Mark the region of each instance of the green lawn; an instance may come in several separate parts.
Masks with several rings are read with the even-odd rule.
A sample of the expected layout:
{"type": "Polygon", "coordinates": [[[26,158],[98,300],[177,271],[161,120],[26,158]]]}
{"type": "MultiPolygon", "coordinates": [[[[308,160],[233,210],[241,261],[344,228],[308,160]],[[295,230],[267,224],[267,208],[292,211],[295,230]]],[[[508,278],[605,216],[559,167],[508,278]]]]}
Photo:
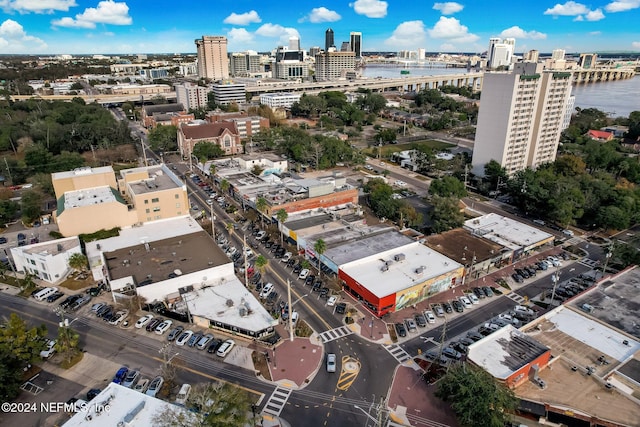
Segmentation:
{"type": "MultiPolygon", "coordinates": [[[[394,153],[412,149],[419,146],[432,148],[433,150],[438,151],[454,147],[455,145],[440,141],[434,140],[424,140],[401,144],[390,145],[386,145],[380,148],[380,153],[382,158],[389,158],[394,153]]],[[[362,150],[363,153],[371,157],[376,157],[378,153],[378,147],[370,147],[362,150]]]]}

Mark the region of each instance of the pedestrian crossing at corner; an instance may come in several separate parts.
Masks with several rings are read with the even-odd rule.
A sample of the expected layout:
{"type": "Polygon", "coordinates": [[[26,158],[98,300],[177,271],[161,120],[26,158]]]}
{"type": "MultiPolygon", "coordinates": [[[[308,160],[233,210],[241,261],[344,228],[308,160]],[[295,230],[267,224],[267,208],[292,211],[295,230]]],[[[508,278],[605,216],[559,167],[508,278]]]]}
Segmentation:
{"type": "Polygon", "coordinates": [[[288,399],[292,392],[292,389],[279,386],[278,385],[263,408],[263,412],[269,414],[276,416],[279,416],[283,409],[288,399]]]}
{"type": "Polygon", "coordinates": [[[524,298],[525,297],[523,297],[519,295],[514,292],[509,292],[511,293],[506,294],[507,297],[518,303],[522,303],[526,302],[524,298]]]}
{"type": "Polygon", "coordinates": [[[354,332],[346,326],[341,326],[341,327],[325,331],[319,335],[320,340],[324,343],[326,343],[343,337],[351,334],[354,332]]]}
{"type": "Polygon", "coordinates": [[[576,245],[585,241],[581,237],[575,236],[577,237],[573,237],[567,240],[565,243],[573,245],[576,245]]]}
{"type": "Polygon", "coordinates": [[[390,345],[384,345],[384,348],[401,364],[407,361],[413,359],[403,348],[396,344],[392,344],[390,345]]]}
{"type": "Polygon", "coordinates": [[[579,261],[578,261],[580,264],[593,268],[600,264],[600,261],[595,260],[588,258],[583,258],[579,261]]]}

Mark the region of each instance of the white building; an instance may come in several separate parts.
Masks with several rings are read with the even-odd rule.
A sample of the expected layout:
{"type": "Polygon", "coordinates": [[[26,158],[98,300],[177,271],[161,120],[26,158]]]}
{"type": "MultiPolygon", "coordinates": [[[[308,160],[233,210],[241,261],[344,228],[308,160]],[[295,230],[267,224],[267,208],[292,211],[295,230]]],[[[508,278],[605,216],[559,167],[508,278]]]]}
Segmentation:
{"type": "Polygon", "coordinates": [[[554,240],[554,236],[539,229],[518,221],[494,213],[490,213],[476,218],[470,219],[465,222],[463,227],[474,235],[484,238],[512,250],[516,258],[521,254],[546,244],[551,244],[554,240]]]}
{"type": "Polygon", "coordinates": [[[544,71],[543,64],[529,63],[517,63],[513,72],[503,72],[485,73],[479,111],[478,122],[472,161],[474,173],[480,175],[484,174],[484,165],[494,159],[511,174],[528,167],[533,168],[555,160],[560,137],[565,121],[565,114],[569,106],[572,86],[572,73],[565,72],[544,71]]]}
{"type": "Polygon", "coordinates": [[[233,103],[241,104],[246,102],[246,88],[244,83],[234,83],[230,81],[226,81],[218,84],[214,84],[213,87],[214,100],[216,104],[225,105],[233,103]]]}
{"type": "Polygon", "coordinates": [[[515,46],[515,39],[511,38],[506,38],[502,40],[499,38],[491,38],[489,42],[489,48],[487,52],[488,68],[495,68],[503,66],[509,67],[512,64],[515,46]]]}
{"type": "Polygon", "coordinates": [[[175,84],[177,103],[183,105],[186,111],[206,106],[208,99],[208,88],[189,82],[185,82],[181,84],[175,84]]]}
{"type": "Polygon", "coordinates": [[[82,254],[80,242],[77,236],[11,248],[12,257],[14,261],[16,271],[31,274],[40,279],[49,283],[54,284],[63,280],[71,270],[69,266],[69,259],[74,253],[82,254]]]}
{"type": "Polygon", "coordinates": [[[557,60],[564,60],[565,58],[565,50],[563,49],[554,49],[552,52],[552,59],[557,60]]]}
{"type": "Polygon", "coordinates": [[[317,54],[315,58],[315,79],[318,81],[334,80],[345,77],[347,72],[355,72],[356,57],[356,53],[352,51],[346,52],[327,52],[317,54]]]}
{"type": "Polygon", "coordinates": [[[281,92],[279,93],[269,93],[260,95],[260,103],[268,106],[273,109],[278,108],[290,108],[295,102],[299,102],[301,95],[300,93],[293,93],[281,92]]]}

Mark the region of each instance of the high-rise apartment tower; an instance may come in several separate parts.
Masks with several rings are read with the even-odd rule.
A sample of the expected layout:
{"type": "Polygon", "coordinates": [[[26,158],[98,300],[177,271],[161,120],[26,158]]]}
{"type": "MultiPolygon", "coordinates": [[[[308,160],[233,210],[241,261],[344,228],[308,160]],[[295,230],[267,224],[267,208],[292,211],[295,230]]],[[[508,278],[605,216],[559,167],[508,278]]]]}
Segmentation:
{"type": "Polygon", "coordinates": [[[229,63],[227,53],[227,38],[223,36],[203,36],[202,39],[196,39],[195,42],[197,49],[198,73],[198,77],[216,80],[225,79],[229,77],[229,63]]]}
{"type": "Polygon", "coordinates": [[[351,51],[355,53],[356,58],[360,58],[362,55],[362,33],[360,32],[351,32],[350,35],[350,47],[351,51]]]}
{"type": "Polygon", "coordinates": [[[494,159],[511,174],[529,167],[534,169],[541,165],[555,160],[561,132],[566,124],[565,117],[571,101],[572,74],[568,72],[545,71],[543,64],[525,62],[515,64],[513,72],[484,73],[484,77],[472,163],[474,173],[484,175],[484,165],[494,159]]]}

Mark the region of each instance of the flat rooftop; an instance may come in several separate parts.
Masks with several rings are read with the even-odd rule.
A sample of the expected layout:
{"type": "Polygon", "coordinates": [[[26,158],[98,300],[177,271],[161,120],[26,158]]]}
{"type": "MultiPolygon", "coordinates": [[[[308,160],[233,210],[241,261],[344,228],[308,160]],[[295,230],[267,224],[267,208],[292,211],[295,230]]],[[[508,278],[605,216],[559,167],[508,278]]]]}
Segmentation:
{"type": "Polygon", "coordinates": [[[596,366],[598,357],[603,355],[612,363],[604,366],[597,366],[596,375],[600,376],[613,369],[621,362],[629,358],[640,349],[640,342],[635,340],[586,314],[564,306],[560,306],[526,326],[523,332],[539,341],[550,348],[553,356],[563,356],[579,367],[596,366]]]}
{"type": "Polygon", "coordinates": [[[150,279],[154,283],[165,280],[178,269],[183,275],[226,264],[230,262],[228,258],[205,231],[201,231],[147,242],[141,242],[104,253],[108,270],[111,280],[117,280],[132,275],[137,283],[150,279]]]}
{"type": "MultiPolygon", "coordinates": [[[[344,264],[338,264],[341,270],[353,278],[361,285],[380,298],[399,292],[416,285],[458,270],[462,271],[462,265],[435,251],[398,233],[394,233],[411,242],[408,245],[398,246],[379,252],[364,246],[360,247],[361,253],[374,253],[363,258],[344,264]]],[[[392,232],[387,235],[379,236],[375,239],[376,243],[391,238],[392,232]]],[[[442,283],[440,287],[447,287],[451,284],[450,279],[445,277],[446,283],[442,283]]]]}
{"type": "Polygon", "coordinates": [[[86,411],[79,411],[63,424],[67,427],[114,427],[122,424],[131,427],[145,427],[155,425],[154,419],[159,414],[169,408],[178,412],[184,412],[187,417],[189,413],[185,408],[177,406],[120,385],[110,382],[101,393],[88,403],[86,411]],[[98,415],[96,409],[108,407],[108,410],[103,410],[98,415]]]}
{"type": "Polygon", "coordinates": [[[469,346],[469,352],[467,358],[475,364],[483,368],[493,376],[500,379],[505,380],[514,373],[549,350],[549,348],[532,338],[521,332],[511,325],[507,325],[480,341],[469,346]]]}
{"type": "Polygon", "coordinates": [[[70,250],[81,245],[78,236],[72,236],[74,237],[63,238],[30,245],[24,247],[22,252],[30,254],[37,254],[43,256],[49,255],[54,256],[65,253],[70,250]]]}
{"type": "Polygon", "coordinates": [[[584,303],[591,305],[594,309],[589,316],[628,334],[640,340],[640,269],[636,267],[624,271],[612,277],[607,277],[586,293],[568,303],[577,309],[584,303]]]}
{"type": "MultiPolygon", "coordinates": [[[[345,242],[332,247],[328,247],[324,254],[324,256],[331,260],[338,266],[340,266],[378,254],[398,249],[398,252],[404,252],[400,249],[408,245],[412,245],[416,243],[414,240],[398,232],[393,229],[385,228],[380,233],[368,234],[358,239],[345,242]]],[[[422,253],[431,252],[427,247],[423,247],[422,253]]]]}
{"type": "Polygon", "coordinates": [[[171,189],[180,188],[184,186],[183,182],[178,179],[164,164],[160,165],[122,170],[121,174],[123,178],[132,173],[147,172],[147,178],[135,181],[129,181],[128,184],[134,194],[142,194],[149,193],[171,189]]]}
{"type": "Polygon", "coordinates": [[[234,274],[220,278],[216,278],[214,283],[206,284],[201,288],[184,295],[190,313],[194,316],[198,316],[228,325],[232,325],[244,330],[258,332],[276,326],[279,322],[271,316],[262,305],[234,274]]]}
{"type": "Polygon", "coordinates": [[[640,419],[640,406],[624,394],[615,389],[607,389],[602,381],[593,376],[589,376],[582,370],[572,371],[573,362],[561,357],[554,360],[551,364],[551,369],[544,369],[537,375],[546,382],[546,388],[542,389],[531,381],[526,382],[515,389],[516,396],[523,399],[549,405],[558,410],[554,412],[561,412],[567,411],[589,416],[627,426],[637,426],[640,419]]]}
{"type": "Polygon", "coordinates": [[[475,234],[505,247],[515,250],[522,248],[527,248],[535,246],[546,240],[553,239],[554,236],[536,228],[510,218],[501,216],[494,213],[490,213],[485,215],[465,221],[464,228],[475,234]]]}
{"type": "Polygon", "coordinates": [[[103,174],[107,173],[113,175],[114,172],[112,166],[104,166],[102,167],[93,168],[87,167],[79,168],[69,171],[57,172],[52,174],[52,178],[53,180],[69,178],[80,176],[85,176],[103,174]]]}
{"type": "Polygon", "coordinates": [[[462,264],[471,264],[473,257],[479,262],[494,258],[500,254],[506,248],[499,244],[479,237],[462,228],[458,228],[447,232],[427,237],[426,244],[431,248],[462,264]]]}
{"type": "Polygon", "coordinates": [[[82,207],[101,204],[117,202],[119,201],[110,186],[103,186],[101,187],[97,187],[86,189],[64,192],[64,210],[82,207]]]}

